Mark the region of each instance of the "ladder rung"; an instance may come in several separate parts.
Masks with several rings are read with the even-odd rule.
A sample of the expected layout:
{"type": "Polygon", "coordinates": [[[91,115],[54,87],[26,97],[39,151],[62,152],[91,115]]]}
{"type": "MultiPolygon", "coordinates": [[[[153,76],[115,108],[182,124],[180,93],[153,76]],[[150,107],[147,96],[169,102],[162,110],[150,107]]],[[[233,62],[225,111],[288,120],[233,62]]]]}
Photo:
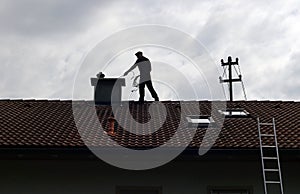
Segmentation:
{"type": "Polygon", "coordinates": [[[263,157],[263,159],[271,160],[276,159],[278,158],[276,157],[263,157]]]}
{"type": "Polygon", "coordinates": [[[272,134],[261,134],[261,136],[271,137],[275,136],[272,134]]]}
{"type": "Polygon", "coordinates": [[[277,146],[266,145],[262,145],[262,147],[267,148],[275,148],[277,146]]]}
{"type": "Polygon", "coordinates": [[[273,172],[279,172],[279,170],[277,169],[264,169],[264,171],[273,172]]]}
{"type": "Polygon", "coordinates": [[[267,184],[280,184],[280,181],[266,181],[267,184]]]}
{"type": "Polygon", "coordinates": [[[264,125],[269,126],[273,125],[273,123],[260,123],[260,125],[264,125]]]}

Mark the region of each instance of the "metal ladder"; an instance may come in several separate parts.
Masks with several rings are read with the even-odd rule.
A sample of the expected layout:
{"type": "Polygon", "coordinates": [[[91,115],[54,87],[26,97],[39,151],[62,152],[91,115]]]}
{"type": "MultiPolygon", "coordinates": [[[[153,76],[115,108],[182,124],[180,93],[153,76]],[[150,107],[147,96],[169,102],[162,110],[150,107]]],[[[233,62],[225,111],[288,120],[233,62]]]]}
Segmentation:
{"type": "Polygon", "coordinates": [[[259,135],[260,147],[261,157],[263,176],[264,184],[264,188],[265,194],[268,194],[268,185],[271,184],[279,184],[280,186],[280,194],[284,194],[283,190],[282,177],[280,165],[278,147],[276,132],[275,121],[274,117],[272,120],[272,123],[261,123],[258,117],[257,119],[259,135]],[[273,128],[273,133],[270,134],[262,133],[261,128],[261,126],[269,126],[273,128]],[[268,180],[268,178],[265,173],[271,173],[278,173],[279,180],[268,180]],[[265,162],[270,160],[275,162],[277,163],[277,167],[273,168],[265,168],[265,162]],[[266,138],[270,137],[274,138],[274,142],[273,145],[269,145],[265,144],[262,137],[266,137],[266,138]],[[267,150],[273,150],[271,149],[275,150],[276,155],[271,157],[265,157],[264,155],[264,151],[267,150]]]}

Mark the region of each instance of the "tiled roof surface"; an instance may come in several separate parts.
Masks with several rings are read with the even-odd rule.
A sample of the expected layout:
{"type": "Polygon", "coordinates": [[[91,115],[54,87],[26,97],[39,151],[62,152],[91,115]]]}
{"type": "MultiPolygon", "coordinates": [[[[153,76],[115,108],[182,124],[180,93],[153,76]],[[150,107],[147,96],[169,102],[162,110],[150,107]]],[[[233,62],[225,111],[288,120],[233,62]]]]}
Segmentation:
{"type": "MultiPolygon", "coordinates": [[[[97,133],[97,123],[90,122],[90,115],[97,113],[99,120],[105,131],[108,131],[109,125],[108,118],[112,116],[112,111],[110,106],[104,105],[95,106],[93,103],[84,101],[77,101],[73,107],[78,109],[80,122],[84,126],[84,130],[79,134],[74,121],[71,101],[24,100],[0,100],[0,148],[15,147],[65,147],[70,148],[82,147],[86,145],[91,146],[114,147],[97,133]],[[85,144],[80,135],[84,135],[85,144]]],[[[227,107],[232,108],[243,108],[252,115],[248,118],[226,118],[222,130],[213,146],[215,148],[258,148],[259,144],[256,118],[260,117],[263,122],[270,122],[273,116],[276,120],[279,148],[300,148],[300,102],[264,101],[236,101],[234,102],[227,102],[227,107]]],[[[184,116],[193,113],[194,103],[186,102],[182,102],[189,108],[182,111],[179,102],[167,101],[161,103],[165,105],[167,112],[167,118],[165,122],[158,122],[153,124],[154,128],[161,125],[163,126],[153,133],[148,133],[149,129],[145,128],[137,129],[149,135],[137,135],[123,129],[130,128],[134,123],[125,121],[124,128],[120,126],[116,125],[116,136],[108,136],[119,144],[126,147],[142,148],[156,147],[166,143],[175,133],[179,125],[181,111],[184,116]]],[[[186,142],[191,131],[185,124],[183,124],[186,134],[176,137],[169,146],[173,147],[182,146],[183,143],[189,143],[190,148],[197,148],[201,144],[205,131],[210,129],[198,128],[196,134],[191,142],[186,142]]],[[[147,109],[151,103],[139,104],[135,102],[130,102],[130,111],[133,117],[139,122],[144,123],[151,119],[147,109]]],[[[211,102],[207,101],[198,101],[199,106],[202,114],[210,114],[211,102]]],[[[123,114],[128,114],[124,108],[120,107],[117,111],[121,119],[123,114]]],[[[156,112],[159,117],[161,111],[157,108],[156,112]]]]}

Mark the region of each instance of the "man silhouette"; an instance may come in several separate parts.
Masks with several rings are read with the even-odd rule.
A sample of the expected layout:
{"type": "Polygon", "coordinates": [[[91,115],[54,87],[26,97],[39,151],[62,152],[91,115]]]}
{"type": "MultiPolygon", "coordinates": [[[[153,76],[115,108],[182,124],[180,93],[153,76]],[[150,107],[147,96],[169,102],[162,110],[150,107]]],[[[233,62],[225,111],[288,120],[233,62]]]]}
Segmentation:
{"type": "Polygon", "coordinates": [[[145,85],[146,85],[155,101],[159,101],[158,95],[157,94],[154,89],[152,84],[151,77],[150,73],[152,69],[151,68],[151,64],[149,59],[143,56],[143,52],[139,51],[135,54],[137,58],[137,59],[133,66],[129,68],[129,70],[124,73],[124,77],[125,76],[131,71],[138,66],[138,68],[140,72],[139,92],[140,97],[139,98],[139,102],[144,102],[145,90],[145,85]]]}

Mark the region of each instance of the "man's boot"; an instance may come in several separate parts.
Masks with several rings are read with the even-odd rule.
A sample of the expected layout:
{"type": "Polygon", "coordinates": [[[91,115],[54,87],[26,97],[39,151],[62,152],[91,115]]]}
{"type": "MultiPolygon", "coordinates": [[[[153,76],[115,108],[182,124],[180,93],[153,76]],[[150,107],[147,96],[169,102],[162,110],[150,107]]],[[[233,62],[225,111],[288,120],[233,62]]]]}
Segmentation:
{"type": "Polygon", "coordinates": [[[137,102],[142,103],[144,102],[144,98],[139,98],[139,101],[137,102]]]}

